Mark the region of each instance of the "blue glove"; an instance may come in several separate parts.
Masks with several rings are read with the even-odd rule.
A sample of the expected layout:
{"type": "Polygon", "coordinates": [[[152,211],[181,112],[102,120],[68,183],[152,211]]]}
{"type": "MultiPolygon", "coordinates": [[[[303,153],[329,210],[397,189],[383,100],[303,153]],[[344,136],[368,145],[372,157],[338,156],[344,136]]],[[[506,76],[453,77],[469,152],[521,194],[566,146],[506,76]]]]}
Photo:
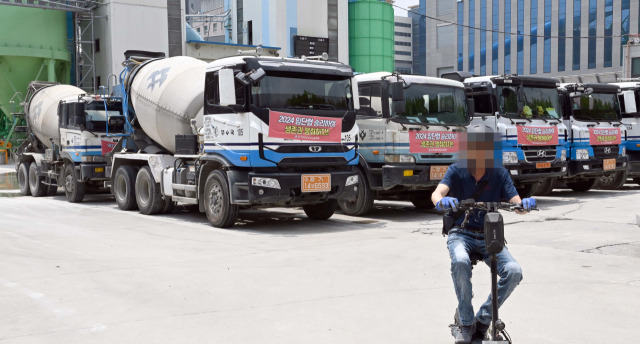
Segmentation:
{"type": "Polygon", "coordinates": [[[522,205],[525,211],[529,212],[532,209],[536,207],[537,203],[535,199],[533,198],[526,198],[522,199],[522,205]]]}
{"type": "Polygon", "coordinates": [[[459,202],[457,198],[449,197],[443,197],[438,203],[437,201],[436,208],[437,210],[442,211],[446,210],[450,208],[454,211],[457,211],[457,207],[459,204],[459,202]]]}

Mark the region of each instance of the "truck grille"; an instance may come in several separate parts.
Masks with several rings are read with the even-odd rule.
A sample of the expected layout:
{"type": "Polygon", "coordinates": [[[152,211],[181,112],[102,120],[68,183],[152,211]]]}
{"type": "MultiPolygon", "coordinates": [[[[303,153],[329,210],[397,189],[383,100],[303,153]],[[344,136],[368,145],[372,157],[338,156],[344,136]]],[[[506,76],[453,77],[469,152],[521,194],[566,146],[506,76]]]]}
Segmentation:
{"type": "Polygon", "coordinates": [[[614,145],[610,145],[606,146],[593,146],[594,153],[595,157],[599,159],[612,158],[617,158],[618,156],[618,150],[619,152],[618,146],[614,145]]]}
{"type": "Polygon", "coordinates": [[[423,159],[452,159],[453,157],[453,155],[449,154],[424,154],[420,156],[423,159]]]}
{"type": "Polygon", "coordinates": [[[343,153],[348,151],[347,147],[343,145],[321,145],[287,145],[278,147],[275,151],[279,153],[311,153],[309,152],[318,153],[343,153]]]}
{"type": "Polygon", "coordinates": [[[555,146],[531,146],[529,147],[522,147],[524,152],[525,160],[528,162],[535,162],[533,163],[542,162],[553,162],[556,158],[556,154],[557,150],[555,146]]]}

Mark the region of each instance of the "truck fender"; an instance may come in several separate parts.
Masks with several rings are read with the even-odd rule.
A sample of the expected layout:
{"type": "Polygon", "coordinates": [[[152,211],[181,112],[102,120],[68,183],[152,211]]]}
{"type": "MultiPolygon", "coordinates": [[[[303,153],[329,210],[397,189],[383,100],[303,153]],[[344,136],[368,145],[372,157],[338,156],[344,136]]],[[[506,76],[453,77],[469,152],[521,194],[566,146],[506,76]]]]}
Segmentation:
{"type": "Polygon", "coordinates": [[[382,187],[382,185],[376,185],[375,183],[375,179],[372,174],[371,171],[369,164],[367,163],[360,153],[358,153],[359,155],[359,162],[358,167],[361,171],[367,180],[368,184],[369,182],[369,187],[373,189],[382,187]]]}

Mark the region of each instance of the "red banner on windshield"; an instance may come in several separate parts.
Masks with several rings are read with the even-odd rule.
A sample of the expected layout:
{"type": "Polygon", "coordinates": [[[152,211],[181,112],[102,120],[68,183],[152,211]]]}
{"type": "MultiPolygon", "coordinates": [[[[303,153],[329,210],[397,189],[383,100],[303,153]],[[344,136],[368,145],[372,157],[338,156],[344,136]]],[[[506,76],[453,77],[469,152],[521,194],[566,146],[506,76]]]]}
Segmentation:
{"type": "Polygon", "coordinates": [[[448,153],[457,152],[459,149],[459,144],[460,134],[458,133],[442,131],[410,131],[409,133],[410,153],[448,153]]]}
{"type": "Polygon", "coordinates": [[[273,138],[278,138],[317,141],[340,142],[342,129],[342,118],[337,118],[323,117],[299,115],[274,111],[270,111],[269,124],[269,136],[273,138]]]}
{"type": "Polygon", "coordinates": [[[556,127],[544,127],[522,126],[517,126],[518,140],[518,144],[523,145],[558,145],[559,140],[558,131],[556,127]]]}
{"type": "Polygon", "coordinates": [[[590,145],[608,145],[621,144],[621,132],[619,128],[589,128],[590,134],[590,145]]]}

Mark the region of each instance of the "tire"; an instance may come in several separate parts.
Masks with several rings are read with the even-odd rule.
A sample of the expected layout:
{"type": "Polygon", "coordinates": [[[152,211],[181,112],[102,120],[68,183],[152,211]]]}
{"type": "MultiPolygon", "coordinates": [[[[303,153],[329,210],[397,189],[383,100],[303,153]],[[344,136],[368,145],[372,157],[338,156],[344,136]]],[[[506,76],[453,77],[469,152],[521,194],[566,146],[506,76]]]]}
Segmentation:
{"type": "Polygon", "coordinates": [[[316,204],[312,204],[304,205],[303,209],[308,218],[312,220],[326,220],[330,218],[335,212],[338,206],[338,202],[335,200],[329,200],[322,203],[316,204]]]}
{"type": "Polygon", "coordinates": [[[533,196],[536,192],[537,187],[538,183],[533,183],[535,184],[526,184],[517,188],[516,189],[518,193],[518,195],[522,198],[527,198],[533,196]]]}
{"type": "Polygon", "coordinates": [[[171,198],[165,198],[163,201],[163,207],[160,213],[163,214],[172,213],[175,207],[175,203],[173,202],[171,198]]]}
{"type": "Polygon", "coordinates": [[[635,177],[637,178],[633,178],[633,181],[639,185],[640,185],[640,177],[635,177]]]}
{"type": "Polygon", "coordinates": [[[135,185],[135,195],[136,203],[141,214],[150,215],[159,213],[164,208],[164,201],[160,190],[160,186],[154,179],[149,167],[143,167],[137,173],[135,185]]]}
{"type": "Polygon", "coordinates": [[[593,187],[597,180],[597,178],[590,178],[592,179],[583,180],[575,182],[567,182],[567,187],[577,192],[584,192],[588,191],[593,187]]]}
{"type": "Polygon", "coordinates": [[[19,164],[17,176],[18,180],[18,186],[20,191],[23,196],[30,196],[31,192],[29,186],[29,174],[30,162],[24,162],[19,164]]]}
{"type": "Polygon", "coordinates": [[[555,178],[547,178],[541,183],[537,187],[535,195],[542,196],[547,196],[551,194],[553,190],[555,182],[555,178]]]}
{"type": "Polygon", "coordinates": [[[123,165],[118,168],[113,178],[112,185],[112,192],[118,206],[121,210],[135,210],[137,207],[135,192],[136,168],[129,165],[123,165]]]}
{"type": "Polygon", "coordinates": [[[32,163],[29,168],[29,187],[32,197],[40,197],[45,196],[48,191],[48,185],[43,184],[41,178],[37,172],[37,165],[34,163],[32,163]]]}
{"type": "Polygon", "coordinates": [[[66,196],[68,202],[75,203],[81,202],[83,200],[85,193],[85,183],[77,180],[75,170],[75,166],[72,164],[66,164],[64,169],[64,173],[63,175],[65,196],[66,196]]]}
{"type": "Polygon", "coordinates": [[[627,171],[617,171],[607,175],[598,178],[598,188],[606,190],[617,190],[623,187],[626,182],[627,178],[627,171]]]}
{"type": "Polygon", "coordinates": [[[205,184],[204,199],[205,213],[211,225],[220,228],[227,228],[234,225],[238,215],[239,205],[230,203],[230,194],[227,180],[225,174],[219,170],[214,170],[208,176],[205,184]]]}
{"type": "Polygon", "coordinates": [[[362,172],[359,169],[358,174],[359,181],[357,195],[355,200],[342,200],[338,201],[338,205],[345,214],[353,216],[360,216],[364,215],[370,211],[373,207],[374,201],[374,195],[368,184],[368,182],[365,178],[362,172]]]}
{"type": "Polygon", "coordinates": [[[427,194],[423,195],[426,197],[414,196],[413,195],[410,199],[411,203],[418,209],[423,210],[429,210],[434,208],[435,206],[432,202],[427,193],[427,194]]]}

